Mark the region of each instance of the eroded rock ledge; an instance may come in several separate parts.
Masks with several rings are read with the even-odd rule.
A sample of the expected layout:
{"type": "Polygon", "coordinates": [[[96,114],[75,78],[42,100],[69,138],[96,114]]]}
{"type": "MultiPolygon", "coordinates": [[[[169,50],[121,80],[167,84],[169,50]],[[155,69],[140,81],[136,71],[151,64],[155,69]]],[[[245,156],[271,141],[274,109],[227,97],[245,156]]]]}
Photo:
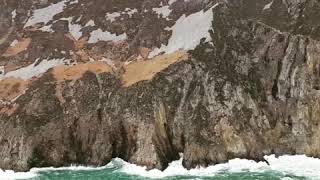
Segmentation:
{"type": "MultiPolygon", "coordinates": [[[[261,13],[268,1],[257,0],[231,0],[226,3],[221,3],[213,9],[214,19],[212,33],[212,42],[203,42],[194,51],[190,51],[188,60],[174,63],[145,81],[138,81],[125,85],[122,77],[109,71],[86,71],[75,79],[62,78],[58,82],[53,70],[29,84],[25,94],[17,98],[14,104],[2,105],[0,119],[0,168],[24,171],[32,167],[55,166],[64,166],[72,164],[103,165],[107,163],[114,157],[119,157],[125,160],[152,168],[164,169],[173,160],[177,159],[179,151],[184,153],[183,163],[186,168],[223,162],[236,157],[260,160],[267,154],[304,154],[316,157],[320,155],[319,133],[320,111],[320,86],[319,82],[320,62],[320,44],[313,31],[292,31],[292,26],[274,24],[261,13]]],[[[286,4],[274,0],[275,5],[267,9],[276,15],[296,9],[297,2],[293,0],[286,4]]],[[[312,3],[318,7],[320,2],[310,0],[301,4],[307,7],[312,3]]],[[[316,25],[308,22],[299,26],[309,28],[316,25]]],[[[297,14],[281,16],[289,19],[297,14]]],[[[310,12],[300,11],[311,16],[310,12]]]]}

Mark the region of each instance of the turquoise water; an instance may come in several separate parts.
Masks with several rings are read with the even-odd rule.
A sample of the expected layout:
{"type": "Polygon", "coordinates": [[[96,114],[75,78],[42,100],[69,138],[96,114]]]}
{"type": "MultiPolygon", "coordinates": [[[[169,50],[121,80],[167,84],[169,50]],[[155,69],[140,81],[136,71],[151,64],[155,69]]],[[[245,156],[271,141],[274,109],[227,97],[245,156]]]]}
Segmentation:
{"type": "MultiPolygon", "coordinates": [[[[107,170],[87,171],[59,171],[45,172],[41,172],[39,176],[32,179],[37,180],[93,180],[117,179],[122,180],[152,180],[151,178],[134,175],[129,175],[125,173],[113,172],[117,169],[105,169],[107,170]]],[[[166,177],[161,179],[168,180],[180,180],[185,179],[192,180],[196,179],[209,180],[244,180],[242,179],[249,180],[271,180],[292,179],[297,180],[308,179],[305,177],[301,177],[289,175],[284,175],[280,173],[275,172],[255,173],[249,172],[235,173],[221,172],[213,177],[181,176],[166,177]]]]}
{"type": "Polygon", "coordinates": [[[109,180],[113,179],[124,180],[151,180],[155,179],[170,180],[180,180],[184,179],[189,180],[267,180],[320,180],[320,159],[317,159],[304,156],[287,156],[277,157],[273,156],[265,156],[267,162],[258,162],[242,159],[237,159],[231,160],[227,163],[210,166],[206,168],[198,168],[190,170],[187,170],[182,167],[182,159],[172,162],[165,171],[154,170],[148,171],[143,167],[128,163],[120,159],[116,158],[106,166],[97,168],[80,166],[75,166],[60,168],[49,168],[31,169],[29,172],[21,173],[10,171],[4,171],[0,170],[0,180],[26,179],[31,180],[109,180]]]}
{"type": "MultiPolygon", "coordinates": [[[[85,171],[64,171],[42,172],[40,173],[39,177],[33,178],[35,180],[93,180],[117,179],[122,180],[153,180],[150,178],[133,175],[129,175],[124,173],[114,172],[110,170],[89,171],[91,172],[85,171]]],[[[161,179],[168,180],[178,180],[187,179],[191,180],[195,179],[210,180],[243,180],[241,179],[250,180],[274,180],[289,179],[300,180],[308,178],[287,175],[283,175],[280,173],[271,172],[265,173],[252,173],[248,172],[236,173],[225,173],[221,172],[221,173],[213,177],[181,176],[176,176],[163,178],[161,179]]]]}

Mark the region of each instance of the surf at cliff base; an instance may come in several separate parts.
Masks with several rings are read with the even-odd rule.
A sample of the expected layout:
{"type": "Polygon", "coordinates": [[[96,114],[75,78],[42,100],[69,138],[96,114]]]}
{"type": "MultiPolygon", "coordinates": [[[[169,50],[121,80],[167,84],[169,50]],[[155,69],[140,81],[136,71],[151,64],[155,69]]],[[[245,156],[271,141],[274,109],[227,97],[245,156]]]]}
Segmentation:
{"type": "Polygon", "coordinates": [[[241,159],[234,159],[227,162],[228,163],[214,165],[207,167],[200,167],[188,170],[182,166],[182,158],[179,160],[171,162],[168,167],[163,171],[155,169],[151,170],[146,170],[146,167],[143,167],[128,163],[118,158],[113,159],[110,163],[102,167],[95,167],[75,166],[56,168],[34,168],[27,172],[0,171],[0,180],[15,180],[20,179],[24,180],[69,179],[147,179],[164,179],[168,180],[187,179],[258,179],[281,179],[285,180],[292,179],[308,179],[315,180],[320,179],[320,159],[308,157],[302,155],[288,156],[288,155],[277,157],[273,155],[263,157],[267,160],[264,162],[256,162],[251,160],[241,159]]]}

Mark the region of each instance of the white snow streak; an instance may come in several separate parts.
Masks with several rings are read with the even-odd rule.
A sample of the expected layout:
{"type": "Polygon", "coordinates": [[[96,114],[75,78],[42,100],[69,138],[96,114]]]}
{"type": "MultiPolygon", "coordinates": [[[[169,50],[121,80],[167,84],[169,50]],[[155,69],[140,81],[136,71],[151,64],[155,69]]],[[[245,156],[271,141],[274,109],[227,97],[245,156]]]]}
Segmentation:
{"type": "Polygon", "coordinates": [[[170,5],[177,1],[178,0],[169,0],[168,4],[170,5]]]}
{"type": "Polygon", "coordinates": [[[12,22],[14,22],[17,15],[16,10],[15,8],[15,10],[11,12],[12,18],[12,22]]]}
{"type": "Polygon", "coordinates": [[[172,10],[168,7],[170,6],[163,6],[159,8],[153,8],[153,12],[154,10],[158,15],[159,18],[162,14],[163,19],[164,18],[167,18],[170,14],[172,10]]]}
{"type": "Polygon", "coordinates": [[[79,37],[82,37],[82,33],[81,30],[83,27],[79,24],[74,24],[72,21],[73,18],[71,17],[67,18],[63,18],[63,20],[67,20],[68,21],[68,25],[69,31],[73,37],[77,40],[81,38],[79,37]]]}
{"type": "Polygon", "coordinates": [[[206,11],[207,12],[202,11],[192,14],[188,16],[184,15],[179,18],[174,26],[170,28],[167,28],[167,30],[172,30],[172,35],[169,40],[168,45],[163,45],[159,48],[154,49],[150,54],[149,59],[157,55],[162,52],[169,54],[174,52],[180,49],[189,50],[193,49],[199,44],[201,39],[205,37],[208,41],[211,38],[209,32],[212,26],[213,14],[212,9],[215,7],[213,7],[206,11]]]}
{"type": "Polygon", "coordinates": [[[273,3],[273,1],[271,1],[271,2],[264,6],[263,10],[267,10],[270,9],[273,3]]]}
{"type": "Polygon", "coordinates": [[[126,14],[128,14],[131,18],[133,15],[134,14],[138,12],[138,10],[134,8],[135,9],[126,8],[125,10],[126,14]]]}
{"type": "Polygon", "coordinates": [[[88,43],[95,43],[99,41],[114,41],[114,42],[126,40],[127,39],[127,35],[125,33],[117,36],[116,34],[113,34],[107,31],[103,31],[100,29],[96,29],[98,30],[93,31],[90,33],[90,37],[88,41],[88,43]]]}
{"type": "Polygon", "coordinates": [[[54,19],[53,18],[55,15],[60,13],[63,12],[65,6],[66,0],[64,0],[55,4],[52,4],[47,7],[39,9],[36,9],[33,13],[33,14],[28,20],[24,27],[25,28],[42,22],[46,24],[50,21],[54,19]]]}
{"type": "Polygon", "coordinates": [[[15,40],[11,42],[10,47],[15,47],[19,41],[16,39],[15,40]]]}
{"type": "Polygon", "coordinates": [[[40,60],[38,59],[37,61],[32,64],[28,66],[6,73],[2,78],[12,77],[16,78],[20,78],[26,80],[36,77],[46,72],[50,69],[59,65],[61,65],[65,64],[66,60],[64,59],[54,59],[48,60],[46,59],[42,60],[37,66],[36,63],[40,60]]]}
{"type": "Polygon", "coordinates": [[[112,12],[114,13],[106,13],[106,19],[112,21],[110,22],[114,22],[116,19],[117,18],[121,16],[121,13],[117,12],[112,12]]]}
{"type": "Polygon", "coordinates": [[[95,22],[93,20],[89,20],[86,24],[85,26],[87,27],[88,26],[95,26],[95,22]]]}

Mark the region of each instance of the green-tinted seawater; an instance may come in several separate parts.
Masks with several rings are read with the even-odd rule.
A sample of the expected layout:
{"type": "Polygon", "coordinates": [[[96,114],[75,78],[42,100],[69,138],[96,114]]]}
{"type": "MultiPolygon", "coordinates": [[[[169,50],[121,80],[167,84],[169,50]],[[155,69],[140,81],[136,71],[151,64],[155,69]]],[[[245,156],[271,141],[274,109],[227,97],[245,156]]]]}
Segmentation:
{"type": "MultiPolygon", "coordinates": [[[[107,180],[111,179],[126,180],[153,180],[150,178],[144,177],[125,174],[127,173],[113,172],[117,169],[104,169],[106,170],[80,171],[70,171],[66,170],[60,171],[55,171],[41,172],[38,177],[31,179],[34,180],[107,180]]],[[[301,180],[308,179],[305,177],[300,177],[287,175],[283,175],[280,173],[273,172],[263,173],[241,172],[242,173],[224,173],[222,172],[212,177],[182,176],[165,177],[160,179],[167,180],[225,180],[288,180],[301,180]]]]}
{"type": "Polygon", "coordinates": [[[15,180],[19,179],[32,180],[151,180],[155,179],[170,180],[243,180],[320,180],[320,159],[308,157],[303,155],[293,156],[285,156],[277,157],[273,155],[265,156],[266,162],[255,162],[251,160],[241,159],[235,159],[223,164],[219,164],[205,168],[201,167],[189,170],[182,167],[182,159],[170,163],[167,169],[163,171],[156,170],[156,169],[148,171],[143,167],[128,163],[118,158],[115,159],[104,167],[94,167],[76,166],[57,168],[33,168],[28,172],[22,173],[10,171],[4,171],[0,170],[0,180],[15,180]]]}

